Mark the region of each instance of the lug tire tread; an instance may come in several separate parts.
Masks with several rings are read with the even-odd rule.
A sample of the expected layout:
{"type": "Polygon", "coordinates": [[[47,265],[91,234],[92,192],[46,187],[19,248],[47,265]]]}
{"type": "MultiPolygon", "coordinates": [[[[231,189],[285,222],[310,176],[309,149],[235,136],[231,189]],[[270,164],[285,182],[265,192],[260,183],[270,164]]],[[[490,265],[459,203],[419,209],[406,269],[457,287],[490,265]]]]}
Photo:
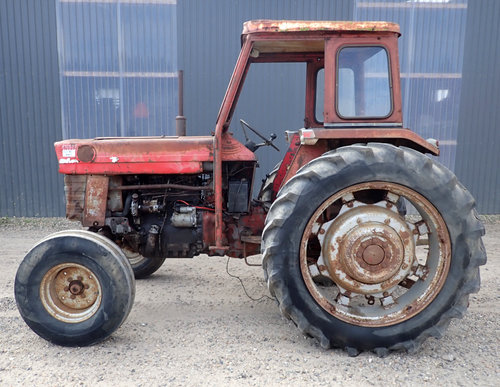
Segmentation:
{"type": "Polygon", "coordinates": [[[484,228],[477,216],[474,199],[450,171],[430,158],[410,148],[402,147],[379,143],[368,143],[343,147],[326,153],[301,168],[296,175],[282,187],[268,214],[262,238],[262,251],[268,286],[271,293],[277,298],[282,314],[294,321],[302,333],[316,338],[323,348],[338,347],[342,348],[351,356],[356,356],[361,350],[371,350],[381,357],[386,356],[390,351],[399,350],[414,352],[427,337],[441,338],[452,318],[462,318],[468,305],[469,294],[478,291],[480,285],[479,266],[486,263],[486,254],[483,243],[480,238],[484,233],[484,228]],[[415,338],[386,346],[368,347],[361,347],[339,342],[333,342],[328,337],[328,332],[323,332],[314,321],[317,317],[304,314],[293,302],[284,272],[288,257],[281,246],[289,241],[284,239],[281,232],[286,220],[291,214],[300,197],[310,191],[311,184],[326,176],[331,176],[340,172],[345,174],[359,165],[369,169],[374,165],[390,161],[397,166],[403,166],[415,174],[417,183],[432,185],[427,190],[444,190],[455,203],[451,216],[455,218],[454,224],[448,224],[450,235],[456,235],[454,249],[464,256],[463,275],[460,279],[459,290],[455,295],[449,308],[440,316],[434,325],[422,331],[415,338]],[[434,177],[432,182],[427,177],[431,172],[434,177]]]}

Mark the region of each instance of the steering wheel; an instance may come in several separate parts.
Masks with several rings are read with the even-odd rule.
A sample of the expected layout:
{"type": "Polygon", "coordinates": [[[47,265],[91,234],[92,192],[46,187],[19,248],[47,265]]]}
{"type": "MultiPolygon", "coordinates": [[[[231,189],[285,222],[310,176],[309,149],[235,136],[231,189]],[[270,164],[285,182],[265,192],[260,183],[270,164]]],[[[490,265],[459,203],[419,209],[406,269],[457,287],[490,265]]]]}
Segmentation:
{"type": "Polygon", "coordinates": [[[240,119],[240,123],[246,140],[245,146],[253,152],[254,152],[259,148],[263,146],[272,146],[275,150],[279,152],[279,148],[274,145],[273,142],[278,136],[272,132],[268,139],[242,119],[240,119]],[[249,139],[247,135],[245,127],[249,129],[265,142],[257,144],[249,139]]]}

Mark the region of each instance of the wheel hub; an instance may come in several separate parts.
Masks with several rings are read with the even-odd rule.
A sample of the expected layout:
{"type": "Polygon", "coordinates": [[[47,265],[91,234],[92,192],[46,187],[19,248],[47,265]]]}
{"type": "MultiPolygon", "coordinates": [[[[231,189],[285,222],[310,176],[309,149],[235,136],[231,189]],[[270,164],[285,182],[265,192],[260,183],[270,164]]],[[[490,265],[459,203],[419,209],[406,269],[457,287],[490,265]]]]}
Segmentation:
{"type": "Polygon", "coordinates": [[[350,291],[363,294],[381,294],[401,282],[409,273],[414,257],[415,246],[412,234],[403,219],[392,210],[375,205],[363,205],[348,210],[334,220],[323,224],[318,235],[319,240],[322,246],[322,254],[327,265],[328,271],[337,284],[343,288],[350,291]]]}
{"type": "Polygon", "coordinates": [[[47,311],[56,318],[62,321],[72,323],[83,321],[93,315],[99,306],[101,301],[101,291],[99,282],[93,273],[87,268],[77,264],[69,263],[55,266],[46,273],[42,280],[40,290],[40,295],[42,303],[47,311]]]}
{"type": "Polygon", "coordinates": [[[372,244],[365,248],[362,254],[363,261],[369,265],[379,265],[384,259],[386,254],[384,250],[380,245],[375,243],[376,244],[372,244]]]}

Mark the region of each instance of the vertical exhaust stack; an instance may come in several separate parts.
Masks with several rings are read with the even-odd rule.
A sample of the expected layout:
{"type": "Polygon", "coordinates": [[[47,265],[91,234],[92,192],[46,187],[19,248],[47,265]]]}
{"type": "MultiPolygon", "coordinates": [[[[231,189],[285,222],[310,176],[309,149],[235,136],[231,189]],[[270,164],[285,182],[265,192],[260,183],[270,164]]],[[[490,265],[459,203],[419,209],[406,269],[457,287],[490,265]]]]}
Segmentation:
{"type": "Polygon", "coordinates": [[[178,100],[179,113],[176,117],[176,136],[186,136],[186,118],[183,114],[183,70],[178,70],[178,88],[179,102],[178,100]]]}

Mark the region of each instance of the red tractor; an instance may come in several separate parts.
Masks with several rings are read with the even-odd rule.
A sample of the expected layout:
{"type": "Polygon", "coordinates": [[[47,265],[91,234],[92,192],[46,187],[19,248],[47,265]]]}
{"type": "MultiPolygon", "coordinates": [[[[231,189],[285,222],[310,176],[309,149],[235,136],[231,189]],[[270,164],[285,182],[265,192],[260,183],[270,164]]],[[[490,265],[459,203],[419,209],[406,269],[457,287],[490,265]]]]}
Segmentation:
{"type": "Polygon", "coordinates": [[[22,317],[38,335],[59,345],[80,346],[96,343],[108,337],[125,320],[133,304],[136,279],[155,273],[167,257],[176,258],[207,254],[242,258],[262,252],[264,273],[271,294],[276,297],[281,311],[305,334],[316,337],[323,348],[340,347],[352,354],[371,349],[381,356],[394,349],[413,350],[429,336],[440,337],[452,317],[461,317],[467,308],[469,294],[479,290],[479,267],[487,261],[481,237],[485,231],[476,214],[474,199],[450,171],[425,154],[438,155],[437,141],[427,141],[403,127],[398,52],[399,25],[381,22],[274,21],[258,20],[244,23],[241,51],[217,118],[213,136],[110,138],[59,141],[55,145],[60,170],[65,176],[67,218],[80,221],[89,231],[66,231],[50,235],[33,247],[19,267],[15,283],[15,297],[22,317]],[[251,63],[304,62],[306,71],[305,128],[285,133],[290,146],[280,164],[269,173],[256,199],[252,199],[257,161],[254,150],[273,141],[241,121],[264,140],[261,144],[238,142],[228,130],[236,103],[251,63]],[[324,95],[322,118],[316,115],[317,95],[324,95]]]}

